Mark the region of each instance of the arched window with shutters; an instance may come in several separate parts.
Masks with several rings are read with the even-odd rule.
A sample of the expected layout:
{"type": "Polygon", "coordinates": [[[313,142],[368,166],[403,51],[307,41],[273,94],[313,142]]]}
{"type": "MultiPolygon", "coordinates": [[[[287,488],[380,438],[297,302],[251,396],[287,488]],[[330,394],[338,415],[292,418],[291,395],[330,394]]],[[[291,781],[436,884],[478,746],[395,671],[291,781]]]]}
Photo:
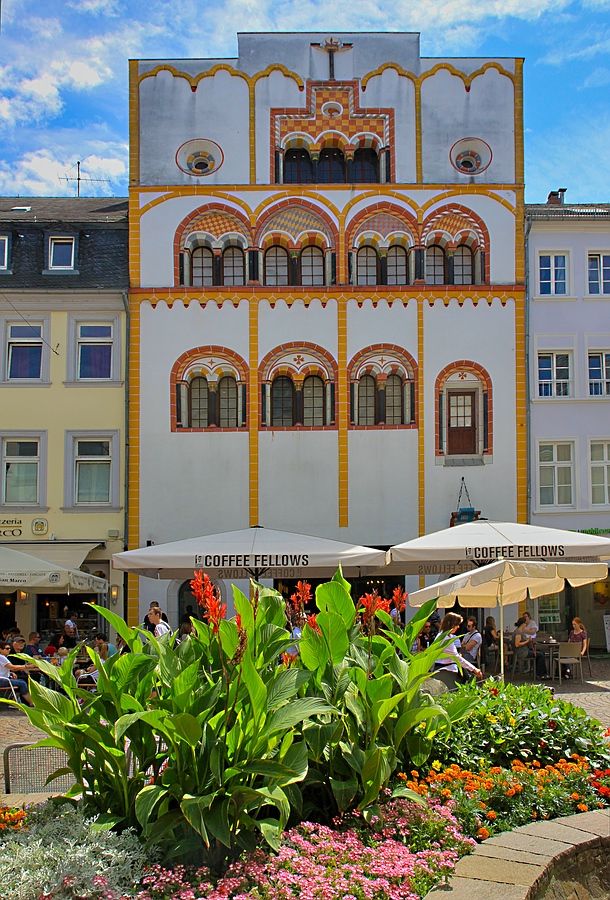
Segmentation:
{"type": "Polygon", "coordinates": [[[404,285],[408,284],[408,264],[407,253],[404,247],[397,246],[393,246],[388,249],[387,256],[387,285],[404,285]]]}
{"type": "Polygon", "coordinates": [[[317,182],[322,184],[345,183],[345,161],[343,151],[337,148],[326,148],[321,151],[317,167],[317,182]]]}
{"type": "Polygon", "coordinates": [[[223,285],[227,286],[236,285],[245,285],[245,272],[244,251],[239,247],[231,246],[223,251],[223,285]]]}
{"type": "Polygon", "coordinates": [[[404,416],[405,410],[404,399],[403,381],[401,377],[396,374],[388,375],[385,385],[385,423],[389,425],[399,425],[404,424],[404,416]]]}
{"type": "Polygon", "coordinates": [[[358,386],[358,425],[375,425],[377,421],[377,396],[376,379],[370,375],[364,375],[359,379],[358,386]]]}
{"type": "Polygon", "coordinates": [[[222,428],[236,428],[238,425],[238,393],[236,379],[232,376],[224,376],[219,380],[217,392],[218,420],[218,426],[222,428]]]}
{"type": "Polygon", "coordinates": [[[431,245],[426,250],[426,283],[434,285],[442,285],[446,283],[445,274],[445,255],[442,247],[435,245],[431,245]]]}
{"type": "Polygon", "coordinates": [[[264,284],[270,286],[285,286],[289,285],[289,259],[287,251],[282,247],[274,247],[269,248],[265,253],[264,258],[264,284]]]}
{"type": "Polygon", "coordinates": [[[303,425],[310,427],[321,427],[325,425],[325,402],[324,381],[318,376],[313,375],[305,378],[303,384],[303,425]]]}
{"type": "Polygon", "coordinates": [[[374,285],[378,283],[378,257],[375,248],[370,246],[364,246],[359,249],[357,253],[357,262],[356,283],[359,285],[374,285]]]}
{"type": "Polygon", "coordinates": [[[291,378],[286,376],[279,376],[272,381],[271,390],[271,425],[281,427],[290,427],[294,425],[295,416],[294,405],[294,386],[291,378]]]}
{"type": "Polygon", "coordinates": [[[359,148],[354,152],[353,169],[353,183],[379,183],[379,163],[376,151],[372,148],[359,148]]]}
{"type": "Polygon", "coordinates": [[[348,365],[350,384],[350,419],[352,427],[416,427],[417,407],[417,365],[412,356],[404,349],[392,344],[377,344],[362,349],[348,365]]]}
{"type": "Polygon", "coordinates": [[[188,392],[189,396],[189,426],[193,428],[206,428],[209,424],[209,388],[207,378],[198,376],[191,379],[188,392]]]}
{"type": "Polygon", "coordinates": [[[194,248],[191,255],[191,282],[192,286],[213,286],[214,282],[214,259],[212,250],[204,246],[194,248]]]}
{"type": "Polygon", "coordinates": [[[285,184],[307,184],[313,182],[313,170],[311,160],[309,153],[306,149],[292,149],[286,151],[284,155],[284,161],[283,180],[285,184]]]}
{"type": "Polygon", "coordinates": [[[315,286],[324,285],[325,281],[324,276],[324,253],[319,247],[311,246],[303,249],[300,255],[300,268],[301,284],[304,286],[315,286]]]}
{"type": "Polygon", "coordinates": [[[453,262],[453,283],[456,285],[469,285],[473,284],[473,257],[472,252],[469,247],[463,246],[458,246],[454,253],[453,262]]]}

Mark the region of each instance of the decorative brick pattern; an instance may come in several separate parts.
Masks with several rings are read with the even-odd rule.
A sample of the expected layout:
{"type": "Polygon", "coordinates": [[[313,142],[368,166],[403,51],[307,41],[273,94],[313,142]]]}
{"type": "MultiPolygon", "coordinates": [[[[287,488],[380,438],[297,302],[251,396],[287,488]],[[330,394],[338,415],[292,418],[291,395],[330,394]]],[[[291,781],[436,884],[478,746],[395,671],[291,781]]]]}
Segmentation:
{"type": "Polygon", "coordinates": [[[255,245],[260,246],[264,236],[271,231],[287,231],[291,236],[295,247],[306,245],[303,241],[296,241],[302,231],[322,233],[330,246],[334,247],[338,246],[338,230],[329,213],[312,202],[303,198],[294,197],[282,200],[267,208],[260,216],[258,220],[255,235],[255,245]]]}
{"type": "Polygon", "coordinates": [[[180,253],[189,234],[197,230],[208,230],[204,224],[208,224],[215,230],[208,232],[218,238],[227,233],[236,232],[243,235],[248,246],[252,245],[252,234],[249,221],[241,212],[225,204],[220,203],[210,198],[209,202],[204,209],[200,207],[190,213],[179,225],[174,236],[174,285],[180,285],[180,253]]]}
{"type": "MultiPolygon", "coordinates": [[[[269,384],[276,378],[280,376],[287,376],[296,384],[302,383],[308,375],[317,375],[326,383],[331,382],[337,385],[338,367],[336,361],[328,351],[319,345],[307,342],[281,344],[266,354],[259,366],[259,394],[262,389],[263,384],[269,384]]],[[[300,424],[295,426],[269,426],[276,430],[286,431],[297,430],[336,430],[336,424],[314,428],[300,424]]],[[[260,427],[266,427],[262,420],[262,409],[259,413],[260,427]]]]}
{"type": "MultiPolygon", "coordinates": [[[[391,233],[396,232],[409,235],[413,244],[419,243],[420,227],[415,216],[407,210],[387,200],[381,199],[369,204],[352,218],[347,226],[346,241],[347,247],[354,248],[358,245],[358,236],[368,231],[378,231],[383,238],[387,238],[391,233]]],[[[393,240],[392,243],[400,243],[393,240]]]]}

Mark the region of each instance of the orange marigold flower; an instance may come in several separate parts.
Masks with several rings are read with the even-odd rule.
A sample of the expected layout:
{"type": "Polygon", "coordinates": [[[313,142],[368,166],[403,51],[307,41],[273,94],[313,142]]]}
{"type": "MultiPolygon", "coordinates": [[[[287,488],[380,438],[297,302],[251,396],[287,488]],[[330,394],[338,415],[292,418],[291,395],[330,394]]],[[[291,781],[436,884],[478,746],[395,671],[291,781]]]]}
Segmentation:
{"type": "Polygon", "coordinates": [[[495,820],[497,817],[496,811],[490,810],[486,813],[486,817],[490,820],[495,820]]]}
{"type": "Polygon", "coordinates": [[[486,840],[489,836],[489,832],[486,828],[482,827],[477,831],[477,837],[481,840],[486,840]]]}
{"type": "Polygon", "coordinates": [[[575,800],[576,801],[580,799],[580,795],[576,792],[573,792],[571,795],[571,799],[575,800]]]}
{"type": "Polygon", "coordinates": [[[538,816],[538,815],[537,811],[533,810],[532,813],[532,818],[536,819],[538,816]]]}
{"type": "Polygon", "coordinates": [[[516,792],[514,788],[513,789],[512,787],[507,790],[506,790],[505,794],[507,797],[511,797],[514,796],[516,792]]]}
{"type": "Polygon", "coordinates": [[[449,798],[453,795],[449,789],[445,788],[440,793],[441,798],[442,797],[449,798]]]}
{"type": "Polygon", "coordinates": [[[502,768],[500,767],[495,766],[490,768],[489,772],[491,773],[489,774],[501,774],[502,772],[502,768]]]}
{"type": "Polygon", "coordinates": [[[584,803],[579,803],[577,806],[577,808],[583,812],[589,811],[588,810],[588,806],[584,803]]]}
{"type": "Polygon", "coordinates": [[[541,765],[539,761],[537,760],[533,760],[532,765],[536,768],[540,768],[541,765]]]}
{"type": "Polygon", "coordinates": [[[479,801],[479,806],[481,809],[485,809],[487,808],[486,804],[482,801],[479,801]]]}

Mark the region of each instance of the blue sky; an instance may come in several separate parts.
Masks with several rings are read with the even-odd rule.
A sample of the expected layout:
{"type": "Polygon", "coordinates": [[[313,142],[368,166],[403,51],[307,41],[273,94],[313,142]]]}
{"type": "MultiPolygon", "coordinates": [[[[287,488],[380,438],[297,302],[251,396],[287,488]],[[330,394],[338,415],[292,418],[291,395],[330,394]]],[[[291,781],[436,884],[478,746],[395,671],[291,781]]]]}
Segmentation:
{"type": "Polygon", "coordinates": [[[59,178],[76,176],[75,160],[82,159],[84,173],[103,182],[83,184],[82,194],[126,195],[127,189],[128,97],[128,59],[236,56],[236,31],[360,30],[421,31],[421,53],[426,56],[525,56],[526,181],[528,202],[543,202],[550,190],[566,186],[568,202],[610,202],[610,0],[402,0],[215,0],[145,0],[2,0],[0,44],[0,195],[73,195],[76,186],[59,178]]]}

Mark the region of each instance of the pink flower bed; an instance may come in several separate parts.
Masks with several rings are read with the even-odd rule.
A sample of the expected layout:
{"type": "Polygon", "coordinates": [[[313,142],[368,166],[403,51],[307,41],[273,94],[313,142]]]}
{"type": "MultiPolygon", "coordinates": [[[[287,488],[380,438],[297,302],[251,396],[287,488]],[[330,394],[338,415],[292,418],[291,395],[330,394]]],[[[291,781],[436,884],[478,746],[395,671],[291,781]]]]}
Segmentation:
{"type": "Polygon", "coordinates": [[[475,842],[463,836],[449,808],[436,805],[426,808],[404,800],[394,800],[383,805],[383,820],[374,816],[369,825],[357,814],[331,828],[306,822],[286,832],[280,851],[274,855],[260,851],[233,864],[215,884],[206,868],[190,872],[180,866],[170,870],[154,866],[143,878],[143,890],[137,893],[137,900],[291,900],[296,897],[306,900],[419,900],[438,880],[452,872],[459,857],[471,851],[475,842]]]}

